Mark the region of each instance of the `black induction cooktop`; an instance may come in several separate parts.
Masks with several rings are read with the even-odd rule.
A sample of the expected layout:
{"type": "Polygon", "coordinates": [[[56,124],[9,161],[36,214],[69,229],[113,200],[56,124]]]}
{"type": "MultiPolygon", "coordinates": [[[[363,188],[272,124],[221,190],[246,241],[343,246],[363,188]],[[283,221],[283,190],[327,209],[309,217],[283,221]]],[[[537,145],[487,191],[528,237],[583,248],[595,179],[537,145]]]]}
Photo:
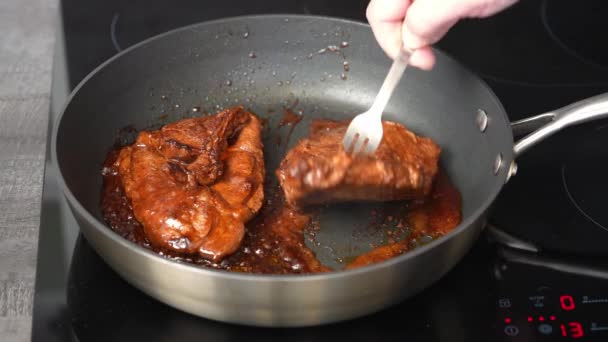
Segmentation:
{"type": "MultiPolygon", "coordinates": [[[[608,121],[602,120],[571,128],[534,147],[519,158],[519,172],[506,186],[496,202],[490,224],[469,255],[436,284],[411,299],[376,314],[356,320],[314,328],[283,329],[255,328],[219,323],[186,314],[159,303],[126,283],[99,258],[79,232],[55,181],[57,171],[53,161],[47,156],[43,197],[32,334],[32,341],[219,341],[330,340],[493,341],[608,341],[608,203],[603,199],[608,189],[604,171],[608,165],[608,121]]],[[[512,121],[538,114],[608,90],[608,45],[603,43],[607,27],[608,3],[600,0],[527,0],[490,19],[462,21],[437,46],[480,75],[497,94],[512,121]]],[[[130,45],[170,29],[210,19],[247,14],[276,13],[318,14],[363,21],[367,1],[358,0],[253,2],[238,0],[211,2],[188,0],[176,1],[61,0],[61,26],[58,31],[58,45],[53,78],[52,103],[49,124],[51,130],[69,91],[99,64],[130,45]]]]}

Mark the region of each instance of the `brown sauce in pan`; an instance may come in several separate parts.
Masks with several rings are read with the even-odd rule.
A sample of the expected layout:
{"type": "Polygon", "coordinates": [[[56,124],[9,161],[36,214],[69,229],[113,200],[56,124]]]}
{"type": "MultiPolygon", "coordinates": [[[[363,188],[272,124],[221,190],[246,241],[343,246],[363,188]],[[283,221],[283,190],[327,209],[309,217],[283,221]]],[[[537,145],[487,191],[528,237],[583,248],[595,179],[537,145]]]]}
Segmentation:
{"type": "Polygon", "coordinates": [[[461,222],[461,199],[460,194],[451,182],[444,171],[440,169],[436,179],[429,199],[418,203],[412,202],[403,204],[404,208],[401,218],[388,217],[389,220],[399,220],[399,225],[403,225],[412,231],[406,239],[396,242],[391,242],[385,245],[376,247],[371,251],[356,258],[345,267],[349,269],[359,267],[386,260],[404,253],[418,246],[422,243],[428,242],[438,238],[448,233],[461,222]]]}
{"type": "Polygon", "coordinates": [[[284,113],[282,118],[278,125],[280,127],[284,127],[282,126],[289,125],[290,127],[294,127],[302,120],[302,116],[294,113],[292,110],[288,108],[284,110],[284,113]]]}
{"type": "MultiPolygon", "coordinates": [[[[271,274],[292,274],[329,272],[334,271],[319,262],[312,251],[305,245],[305,236],[314,236],[319,224],[316,212],[297,212],[286,205],[280,187],[266,183],[264,205],[258,214],[246,224],[246,235],[239,250],[219,263],[214,263],[202,257],[179,255],[174,252],[154,249],[147,240],[140,223],[135,219],[131,207],[122,187],[120,177],[112,165],[118,155],[120,146],[115,146],[108,154],[102,171],[103,183],[101,198],[101,209],[105,220],[112,230],[124,238],[170,259],[217,269],[239,272],[271,274]]],[[[386,260],[406,252],[425,242],[441,237],[458,225],[461,219],[461,200],[459,192],[451,182],[444,171],[440,170],[429,198],[423,202],[404,201],[398,217],[377,217],[378,224],[372,229],[387,229],[380,221],[389,221],[398,222],[397,227],[403,230],[408,230],[407,238],[397,241],[391,238],[385,245],[377,246],[369,252],[359,256],[345,265],[347,269],[359,267],[386,260]]],[[[374,212],[369,216],[383,216],[374,212]]]]}
{"type": "Polygon", "coordinates": [[[275,144],[278,146],[284,145],[282,146],[285,153],[295,128],[302,120],[302,115],[299,115],[293,112],[292,108],[284,108],[282,117],[276,128],[280,129],[287,125],[288,131],[285,137],[278,135],[276,137],[275,144]]]}

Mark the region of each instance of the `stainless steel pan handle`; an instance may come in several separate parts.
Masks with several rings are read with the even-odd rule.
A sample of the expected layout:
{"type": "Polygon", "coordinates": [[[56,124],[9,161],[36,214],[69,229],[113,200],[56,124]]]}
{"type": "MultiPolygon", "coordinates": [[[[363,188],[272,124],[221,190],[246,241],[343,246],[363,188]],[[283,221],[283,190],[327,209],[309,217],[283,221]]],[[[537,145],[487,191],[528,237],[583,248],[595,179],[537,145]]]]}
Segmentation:
{"type": "Polygon", "coordinates": [[[564,128],[573,125],[589,121],[608,117],[608,93],[604,93],[574,103],[550,112],[516,122],[512,124],[513,127],[522,126],[538,121],[550,121],[515,143],[514,148],[515,159],[528,149],[539,142],[564,128]]]}

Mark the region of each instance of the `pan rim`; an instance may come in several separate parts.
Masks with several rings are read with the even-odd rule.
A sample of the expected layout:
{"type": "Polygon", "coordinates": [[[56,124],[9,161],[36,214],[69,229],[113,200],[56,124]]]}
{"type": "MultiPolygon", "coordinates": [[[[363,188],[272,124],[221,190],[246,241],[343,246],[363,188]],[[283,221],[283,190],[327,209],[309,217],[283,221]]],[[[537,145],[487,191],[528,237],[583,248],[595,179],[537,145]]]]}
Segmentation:
{"type": "MultiPolygon", "coordinates": [[[[96,218],[85,208],[68,187],[59,163],[57,148],[57,139],[64,116],[68,108],[81,89],[101,71],[127,54],[155,41],[196,28],[246,20],[292,19],[297,20],[320,20],[362,27],[371,30],[371,26],[367,23],[355,20],[322,15],[279,13],[272,14],[261,14],[230,16],[183,26],[158,34],[132,45],[109,58],[96,67],[79,82],[70,93],[63,105],[52,132],[51,143],[51,155],[57,164],[59,185],[68,201],[93,227],[115,243],[145,258],[150,258],[156,262],[176,267],[183,271],[192,272],[203,275],[240,281],[263,282],[281,282],[285,283],[335,280],[358,276],[372,272],[377,272],[429,251],[435,248],[439,248],[450,240],[472,228],[475,222],[483,216],[492,205],[505,184],[506,174],[505,169],[501,168],[500,174],[496,175],[497,181],[482,205],[478,207],[447,234],[441,237],[413,250],[383,261],[354,269],[340,270],[324,273],[302,274],[263,274],[234,272],[218,269],[214,269],[168,259],[125,239],[117,234],[107,225],[96,218]]],[[[443,51],[433,47],[434,52],[441,55],[474,77],[501,111],[496,115],[502,115],[505,122],[510,123],[503,105],[494,92],[482,78],[464,65],[443,51]]],[[[503,156],[503,165],[510,165],[512,158],[512,151],[503,151],[508,154],[503,156]]]]}

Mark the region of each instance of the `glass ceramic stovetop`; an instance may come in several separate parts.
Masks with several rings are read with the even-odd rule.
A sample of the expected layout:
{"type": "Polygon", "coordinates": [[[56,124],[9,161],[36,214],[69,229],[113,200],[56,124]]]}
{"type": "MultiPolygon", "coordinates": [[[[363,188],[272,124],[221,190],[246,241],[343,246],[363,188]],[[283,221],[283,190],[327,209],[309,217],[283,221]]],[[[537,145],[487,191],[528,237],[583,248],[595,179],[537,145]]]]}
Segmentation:
{"type": "MultiPolygon", "coordinates": [[[[496,203],[490,226],[474,248],[457,267],[437,283],[418,295],[382,312],[360,319],[322,327],[299,329],[260,329],[213,322],[177,311],[146,296],[126,283],[106,266],[81,236],[55,181],[57,170],[48,156],[45,173],[33,321],[32,341],[217,341],[328,340],[345,339],[362,341],[396,339],[435,341],[607,341],[608,334],[608,205],[604,199],[608,183],[603,175],[608,165],[608,123],[605,119],[569,129],[536,146],[519,159],[519,172],[507,185],[496,203]]],[[[538,114],[608,90],[608,47],[603,43],[608,5],[600,0],[571,1],[528,0],[491,19],[466,21],[456,27],[438,46],[484,78],[503,103],[512,121],[538,114]]],[[[138,1],[61,0],[61,25],[58,30],[49,129],[53,127],[67,95],[80,80],[99,64],[123,49],[146,38],[177,27],[220,17],[259,13],[294,13],[327,15],[363,21],[367,1],[340,0],[328,1],[257,1],[227,0],[212,3],[190,0],[175,2],[158,0],[138,1]]]]}

